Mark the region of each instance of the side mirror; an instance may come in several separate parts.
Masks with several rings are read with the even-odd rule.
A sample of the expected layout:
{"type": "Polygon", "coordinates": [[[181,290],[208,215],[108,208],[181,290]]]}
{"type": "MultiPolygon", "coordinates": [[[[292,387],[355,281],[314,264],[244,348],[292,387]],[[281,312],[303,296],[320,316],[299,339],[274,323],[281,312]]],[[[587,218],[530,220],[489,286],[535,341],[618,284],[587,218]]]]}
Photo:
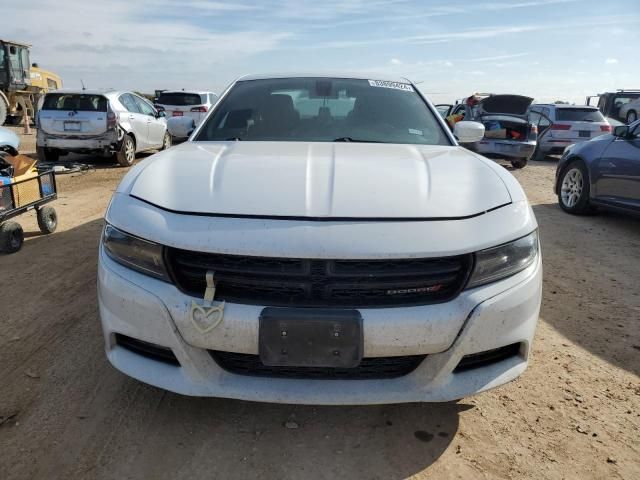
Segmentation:
{"type": "Polygon", "coordinates": [[[167,120],[167,128],[169,133],[172,137],[179,138],[188,138],[195,129],[195,120],[189,117],[182,116],[180,117],[172,117],[167,120]]]}
{"type": "Polygon", "coordinates": [[[0,151],[7,151],[13,155],[17,154],[18,149],[20,144],[20,138],[12,131],[6,128],[0,127],[0,151]]]}
{"type": "Polygon", "coordinates": [[[614,136],[618,137],[625,138],[629,136],[629,126],[627,125],[621,125],[619,126],[615,126],[613,132],[614,136]]]}
{"type": "Polygon", "coordinates": [[[157,118],[161,118],[166,117],[166,114],[164,110],[160,110],[158,111],[157,112],[157,118]]]}
{"type": "Polygon", "coordinates": [[[460,121],[455,124],[454,131],[454,135],[461,144],[478,142],[483,139],[485,132],[485,128],[482,123],[471,121],[460,121]]]}

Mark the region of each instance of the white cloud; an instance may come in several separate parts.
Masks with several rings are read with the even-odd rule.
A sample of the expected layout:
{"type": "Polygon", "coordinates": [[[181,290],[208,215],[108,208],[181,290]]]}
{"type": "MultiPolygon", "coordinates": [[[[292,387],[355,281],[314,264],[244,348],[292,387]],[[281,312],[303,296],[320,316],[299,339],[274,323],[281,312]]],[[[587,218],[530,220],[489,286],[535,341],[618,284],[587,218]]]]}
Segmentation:
{"type": "Polygon", "coordinates": [[[402,61],[396,58],[392,58],[389,62],[391,65],[402,65],[403,63],[402,61]]]}
{"type": "Polygon", "coordinates": [[[254,26],[243,29],[214,30],[206,27],[194,11],[204,11],[205,15],[217,11],[242,11],[252,7],[242,3],[233,3],[190,1],[186,7],[194,9],[188,17],[171,15],[174,7],[167,2],[158,4],[155,0],[138,0],[134,3],[123,0],[111,0],[108,4],[73,0],[58,2],[51,0],[31,0],[27,3],[14,2],[3,7],[3,37],[29,42],[33,45],[31,59],[42,67],[62,75],[65,86],[72,87],[79,86],[81,78],[89,88],[108,87],[152,91],[156,88],[199,88],[220,90],[236,75],[223,67],[275,49],[294,34],[283,30],[260,29],[254,26]],[[26,29],[24,25],[38,25],[38,29],[26,29]],[[151,15],[160,11],[170,15],[151,15]]]}
{"type": "Polygon", "coordinates": [[[616,64],[619,63],[617,58],[607,58],[604,63],[608,65],[616,64]]]}
{"type": "Polygon", "coordinates": [[[477,62],[483,62],[501,60],[512,59],[522,57],[530,54],[526,52],[520,52],[522,53],[509,54],[493,56],[480,57],[471,59],[468,61],[477,62]]]}

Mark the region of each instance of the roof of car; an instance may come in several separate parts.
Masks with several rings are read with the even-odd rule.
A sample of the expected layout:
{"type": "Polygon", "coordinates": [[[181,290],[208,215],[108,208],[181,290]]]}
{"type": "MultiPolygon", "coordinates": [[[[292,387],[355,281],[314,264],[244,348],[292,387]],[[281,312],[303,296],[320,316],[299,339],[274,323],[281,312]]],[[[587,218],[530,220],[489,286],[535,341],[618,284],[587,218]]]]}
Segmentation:
{"type": "Polygon", "coordinates": [[[582,105],[562,104],[536,104],[532,106],[541,106],[558,108],[565,109],[590,109],[597,110],[599,109],[595,106],[591,105],[582,105]]]}
{"type": "Polygon", "coordinates": [[[125,93],[124,91],[120,92],[114,89],[84,89],[80,88],[76,89],[70,88],[61,88],[47,93],[58,94],[75,94],[98,95],[102,95],[112,93],[125,93]]]}
{"type": "Polygon", "coordinates": [[[166,90],[161,92],[160,95],[167,94],[181,93],[194,94],[212,94],[216,95],[216,93],[211,91],[197,90],[187,90],[181,89],[179,90],[166,90]]]}
{"type": "Polygon", "coordinates": [[[383,73],[363,73],[335,72],[324,72],[320,73],[314,72],[301,72],[296,73],[282,73],[260,74],[253,74],[241,76],[237,81],[259,80],[266,79],[293,78],[330,78],[353,79],[367,79],[387,81],[402,83],[412,83],[411,81],[404,77],[397,76],[383,73]]]}
{"type": "Polygon", "coordinates": [[[27,47],[31,47],[33,45],[27,43],[14,41],[5,39],[0,39],[1,44],[2,43],[11,44],[19,46],[27,47]]]}

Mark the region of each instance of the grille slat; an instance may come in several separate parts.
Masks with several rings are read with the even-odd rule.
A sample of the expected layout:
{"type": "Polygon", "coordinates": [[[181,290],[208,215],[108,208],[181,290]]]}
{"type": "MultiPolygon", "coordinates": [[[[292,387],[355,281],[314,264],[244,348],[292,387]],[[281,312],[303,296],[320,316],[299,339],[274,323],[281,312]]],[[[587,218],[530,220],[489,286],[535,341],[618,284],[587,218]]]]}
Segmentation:
{"type": "Polygon", "coordinates": [[[209,350],[210,354],[220,367],[234,374],[263,377],[302,379],[332,379],[367,380],[397,378],[408,374],[415,370],[427,355],[422,355],[391,357],[379,357],[363,358],[359,366],[352,368],[311,367],[281,367],[267,366],[262,363],[258,355],[243,354],[209,350]]]}
{"type": "Polygon", "coordinates": [[[214,271],[216,280],[216,299],[237,303],[269,306],[334,307],[361,308],[387,306],[422,305],[447,301],[456,296],[464,286],[472,266],[472,255],[464,255],[442,258],[430,258],[378,260],[337,260],[276,258],[213,254],[168,248],[166,253],[168,266],[175,283],[183,292],[196,296],[202,296],[206,287],[205,275],[208,270],[214,271]]]}

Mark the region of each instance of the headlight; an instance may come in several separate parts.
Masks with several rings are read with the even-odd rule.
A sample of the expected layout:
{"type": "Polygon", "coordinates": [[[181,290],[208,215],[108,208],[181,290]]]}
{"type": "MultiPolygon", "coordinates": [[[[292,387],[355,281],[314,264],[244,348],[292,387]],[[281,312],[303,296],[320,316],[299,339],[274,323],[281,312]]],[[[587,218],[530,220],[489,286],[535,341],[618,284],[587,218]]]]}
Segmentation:
{"type": "Polygon", "coordinates": [[[535,230],[533,233],[507,244],[480,251],[475,254],[475,264],[473,272],[466,288],[471,288],[498,280],[512,275],[526,268],[534,263],[537,259],[539,250],[538,234],[535,230]]]}
{"type": "Polygon", "coordinates": [[[125,266],[147,275],[167,281],[169,281],[169,277],[165,268],[161,245],[134,236],[119,230],[108,224],[105,227],[102,239],[103,246],[106,253],[111,259],[125,266]]]}

